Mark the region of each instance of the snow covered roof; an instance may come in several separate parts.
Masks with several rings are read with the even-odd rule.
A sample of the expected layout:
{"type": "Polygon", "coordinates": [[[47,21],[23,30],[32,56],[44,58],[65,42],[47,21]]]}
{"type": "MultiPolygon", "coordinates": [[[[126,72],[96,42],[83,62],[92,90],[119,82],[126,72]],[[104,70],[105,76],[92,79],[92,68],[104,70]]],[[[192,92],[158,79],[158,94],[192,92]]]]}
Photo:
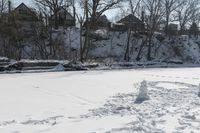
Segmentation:
{"type": "Polygon", "coordinates": [[[134,15],[133,14],[129,14],[129,15],[123,18],[116,23],[143,23],[141,20],[134,15]]]}

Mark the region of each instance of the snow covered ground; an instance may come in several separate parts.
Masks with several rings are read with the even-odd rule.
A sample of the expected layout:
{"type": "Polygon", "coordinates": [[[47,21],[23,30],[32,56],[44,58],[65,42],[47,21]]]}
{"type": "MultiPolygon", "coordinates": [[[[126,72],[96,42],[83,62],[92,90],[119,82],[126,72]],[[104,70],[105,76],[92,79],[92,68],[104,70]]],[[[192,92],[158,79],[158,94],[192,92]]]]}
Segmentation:
{"type": "Polygon", "coordinates": [[[0,75],[0,133],[87,133],[125,133],[129,132],[134,133],[191,133],[199,133],[200,127],[200,99],[198,96],[198,85],[200,82],[200,68],[169,68],[159,69],[154,69],[115,70],[105,71],[83,71],[75,72],[35,73],[13,74],[4,74],[0,75]],[[150,99],[140,104],[135,103],[138,91],[139,85],[143,80],[147,80],[147,84],[149,92],[150,99]]]}

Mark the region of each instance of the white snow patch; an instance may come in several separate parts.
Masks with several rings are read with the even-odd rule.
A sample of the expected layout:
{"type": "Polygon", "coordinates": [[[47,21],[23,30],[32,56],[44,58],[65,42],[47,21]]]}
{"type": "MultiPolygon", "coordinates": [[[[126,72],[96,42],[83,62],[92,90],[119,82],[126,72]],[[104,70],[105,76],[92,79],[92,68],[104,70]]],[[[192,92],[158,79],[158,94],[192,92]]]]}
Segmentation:
{"type": "Polygon", "coordinates": [[[65,69],[65,67],[61,64],[59,64],[53,68],[55,69],[53,70],[58,71],[64,71],[65,69]]]}
{"type": "Polygon", "coordinates": [[[0,133],[39,133],[43,132],[50,133],[66,133],[64,132],[77,133],[84,132],[88,133],[95,132],[100,133],[104,132],[111,133],[121,132],[148,133],[160,132],[164,133],[173,132],[191,132],[198,133],[200,129],[200,100],[197,94],[198,92],[199,76],[200,68],[182,68],[177,69],[147,69],[125,70],[101,71],[92,71],[47,73],[7,74],[0,75],[0,108],[0,133]],[[150,99],[140,104],[133,103],[137,97],[137,89],[133,89],[133,84],[141,83],[144,79],[147,81],[148,93],[150,99]],[[172,84],[174,89],[169,89],[172,84]]]}

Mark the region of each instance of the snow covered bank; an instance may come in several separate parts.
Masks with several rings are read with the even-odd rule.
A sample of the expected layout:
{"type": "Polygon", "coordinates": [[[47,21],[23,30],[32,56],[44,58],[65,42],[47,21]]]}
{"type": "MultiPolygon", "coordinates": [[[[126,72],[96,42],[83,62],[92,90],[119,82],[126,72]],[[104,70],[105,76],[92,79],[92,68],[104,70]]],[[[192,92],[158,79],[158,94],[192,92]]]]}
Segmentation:
{"type": "Polygon", "coordinates": [[[153,133],[158,132],[162,133],[181,132],[191,132],[198,133],[200,124],[200,100],[198,96],[198,87],[200,79],[200,68],[180,68],[168,69],[164,69],[150,69],[128,70],[98,71],[89,71],[49,73],[33,73],[6,75],[8,74],[0,75],[0,108],[0,133],[39,133],[43,132],[50,133],[66,133],[66,131],[72,133],[89,133],[93,132],[102,133],[106,132],[111,133],[125,132],[146,133],[153,133]],[[134,103],[138,93],[138,86],[143,80],[147,80],[148,92],[150,99],[140,104],[134,103]]]}
{"type": "MultiPolygon", "coordinates": [[[[127,52],[128,52],[129,58],[131,62],[140,61],[147,61],[148,45],[146,41],[146,36],[143,34],[133,33],[130,38],[129,47],[127,46],[128,34],[127,32],[107,31],[104,29],[99,29],[90,36],[94,39],[91,40],[91,46],[88,52],[88,58],[86,59],[98,61],[106,60],[107,57],[114,61],[118,62],[123,61],[127,52]]],[[[56,44],[54,47],[50,47],[49,43],[47,38],[46,43],[41,43],[46,40],[41,40],[41,42],[36,43],[33,39],[29,39],[22,43],[24,47],[22,50],[22,54],[18,57],[6,55],[12,58],[19,59],[47,59],[76,60],[80,57],[79,53],[80,49],[80,29],[73,27],[74,28],[62,29],[56,30],[53,34],[53,40],[52,44],[56,44]],[[40,47],[44,48],[45,50],[41,49],[40,47]],[[52,50],[54,51],[52,54],[52,50]]],[[[154,33],[156,34],[153,36],[151,58],[157,60],[180,60],[185,63],[190,63],[194,64],[196,63],[200,63],[200,37],[190,37],[185,35],[183,36],[174,36],[169,38],[164,35],[160,33],[154,33]]],[[[6,56],[5,54],[1,56],[6,56]]]]}
{"type": "Polygon", "coordinates": [[[126,69],[145,68],[173,68],[196,67],[200,67],[200,64],[193,64],[183,63],[182,61],[178,60],[159,61],[137,62],[100,62],[102,63],[88,62],[83,63],[79,62],[75,62],[66,60],[25,60],[15,61],[8,59],[8,61],[6,62],[2,62],[2,67],[0,64],[0,72],[3,73],[25,73],[44,72],[48,72],[67,71],[78,71],[95,70],[99,70],[126,69]]]}

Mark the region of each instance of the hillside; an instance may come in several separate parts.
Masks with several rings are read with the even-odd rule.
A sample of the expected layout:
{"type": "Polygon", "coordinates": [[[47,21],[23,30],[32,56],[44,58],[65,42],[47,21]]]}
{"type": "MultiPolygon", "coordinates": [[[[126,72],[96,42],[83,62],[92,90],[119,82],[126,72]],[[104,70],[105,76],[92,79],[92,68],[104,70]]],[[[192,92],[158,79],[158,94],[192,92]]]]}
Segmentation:
{"type": "MultiPolygon", "coordinates": [[[[200,39],[194,37],[190,38],[186,35],[173,37],[170,39],[159,33],[156,33],[154,36],[152,50],[152,56],[155,62],[156,61],[163,61],[168,60],[166,61],[173,60],[182,61],[185,63],[199,63],[200,59],[200,39]]],[[[114,61],[124,61],[124,57],[127,45],[127,41],[128,37],[127,32],[118,32],[108,31],[101,29],[103,30],[98,30],[93,33],[93,38],[90,50],[89,49],[88,57],[97,61],[101,61],[105,59],[109,58],[114,61]]],[[[67,52],[74,49],[78,51],[79,51],[80,44],[80,40],[79,29],[68,29],[65,33],[65,35],[62,35],[65,41],[65,47],[67,52]]],[[[139,51],[142,44],[145,40],[145,35],[139,34],[132,34],[130,41],[129,51],[130,55],[130,61],[135,62],[139,51]]],[[[141,52],[140,61],[146,61],[147,47],[148,46],[144,46],[141,52]]],[[[61,37],[60,34],[56,33],[58,35],[54,35],[61,37]]]]}
{"type": "MultiPolygon", "coordinates": [[[[128,47],[129,55],[130,60],[127,62],[146,62],[147,55],[148,45],[145,34],[137,33],[132,33],[130,38],[129,45],[127,48],[128,36],[127,32],[122,32],[108,31],[104,29],[100,29],[95,31],[91,33],[91,43],[88,49],[87,58],[86,62],[114,63],[119,62],[125,62],[124,58],[128,47]],[[142,53],[138,56],[139,51],[142,53]]],[[[22,48],[16,49],[6,48],[7,53],[0,56],[5,56],[12,59],[18,60],[22,59],[41,60],[71,60],[75,61],[79,60],[80,56],[80,32],[79,28],[70,28],[66,29],[52,30],[52,38],[47,36],[42,40],[35,40],[35,37],[28,38],[21,43],[22,48]],[[51,39],[51,44],[49,40],[49,39],[51,39]],[[15,52],[12,51],[15,50],[15,52]]],[[[160,33],[155,33],[153,37],[151,56],[153,62],[178,62],[194,64],[198,64],[200,61],[200,38],[193,37],[189,37],[186,35],[176,36],[169,38],[160,33]]],[[[84,33],[82,36],[83,43],[84,45],[84,33]]]]}

